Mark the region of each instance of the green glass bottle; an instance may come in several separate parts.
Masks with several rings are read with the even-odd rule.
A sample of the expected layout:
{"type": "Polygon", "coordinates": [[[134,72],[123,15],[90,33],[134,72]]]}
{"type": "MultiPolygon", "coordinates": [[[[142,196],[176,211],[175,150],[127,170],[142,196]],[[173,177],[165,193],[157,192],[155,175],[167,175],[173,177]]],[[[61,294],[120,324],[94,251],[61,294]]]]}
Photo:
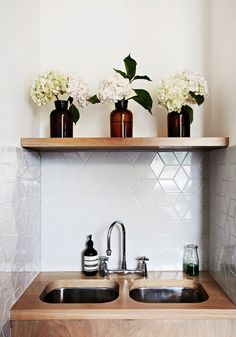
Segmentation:
{"type": "Polygon", "coordinates": [[[198,250],[197,252],[198,246],[194,244],[190,244],[188,245],[187,246],[188,250],[188,254],[186,264],[186,274],[190,276],[198,276],[199,274],[199,263],[198,250]]]}

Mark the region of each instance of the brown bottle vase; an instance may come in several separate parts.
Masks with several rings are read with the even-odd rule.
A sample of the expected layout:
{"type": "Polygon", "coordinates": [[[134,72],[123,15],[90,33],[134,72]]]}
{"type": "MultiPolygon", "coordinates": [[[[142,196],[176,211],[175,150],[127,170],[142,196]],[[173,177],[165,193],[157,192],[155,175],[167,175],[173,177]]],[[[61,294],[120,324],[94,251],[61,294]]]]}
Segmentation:
{"type": "Polygon", "coordinates": [[[54,102],[55,104],[56,109],[51,112],[50,117],[50,134],[51,138],[66,138],[73,137],[73,122],[72,115],[70,110],[68,110],[68,101],[64,100],[58,100],[54,102]]]}
{"type": "Polygon", "coordinates": [[[173,111],[173,112],[168,113],[167,117],[168,133],[168,137],[180,137],[180,114],[177,112],[173,111]]]}
{"type": "Polygon", "coordinates": [[[190,117],[189,112],[185,111],[181,111],[180,117],[181,123],[181,137],[190,137],[190,117]]]}
{"type": "Polygon", "coordinates": [[[110,133],[111,137],[118,137],[125,138],[132,137],[133,135],[133,115],[131,111],[127,109],[128,104],[128,100],[121,100],[114,104],[116,109],[111,112],[110,117],[110,133]]]}

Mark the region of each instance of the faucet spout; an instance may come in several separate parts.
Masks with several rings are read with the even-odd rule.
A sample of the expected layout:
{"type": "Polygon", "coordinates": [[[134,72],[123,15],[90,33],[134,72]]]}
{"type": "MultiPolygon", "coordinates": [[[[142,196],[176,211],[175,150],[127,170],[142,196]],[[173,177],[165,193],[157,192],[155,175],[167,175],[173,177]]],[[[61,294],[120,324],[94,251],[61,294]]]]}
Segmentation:
{"type": "Polygon", "coordinates": [[[110,226],[107,235],[107,248],[106,252],[108,256],[110,256],[112,251],[111,248],[111,234],[113,229],[115,225],[119,225],[122,231],[122,261],[121,266],[122,270],[126,270],[127,266],[126,259],[126,232],[124,224],[120,221],[114,221],[110,226]]]}

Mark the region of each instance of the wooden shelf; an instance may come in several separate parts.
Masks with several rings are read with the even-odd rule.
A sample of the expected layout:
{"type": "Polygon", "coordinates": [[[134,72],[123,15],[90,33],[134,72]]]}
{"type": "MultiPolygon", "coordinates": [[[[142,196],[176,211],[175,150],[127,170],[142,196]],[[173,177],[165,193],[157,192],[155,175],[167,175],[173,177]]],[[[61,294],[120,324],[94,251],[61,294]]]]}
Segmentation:
{"type": "Polygon", "coordinates": [[[21,138],[21,146],[28,149],[40,151],[92,151],[101,150],[105,151],[110,150],[119,150],[148,151],[152,150],[165,151],[180,151],[209,150],[228,147],[229,143],[229,137],[203,137],[199,138],[21,138]]]}

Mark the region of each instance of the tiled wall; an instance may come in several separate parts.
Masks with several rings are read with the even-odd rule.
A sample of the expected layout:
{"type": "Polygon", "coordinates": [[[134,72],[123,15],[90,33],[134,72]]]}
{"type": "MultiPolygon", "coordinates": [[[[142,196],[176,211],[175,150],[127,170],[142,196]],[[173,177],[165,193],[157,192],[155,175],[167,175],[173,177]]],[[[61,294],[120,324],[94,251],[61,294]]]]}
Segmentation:
{"type": "Polygon", "coordinates": [[[10,146],[0,146],[0,336],[10,337],[9,311],[12,305],[30,283],[40,269],[40,159],[38,154],[24,151],[22,149],[10,146]]]}
{"type": "MultiPolygon", "coordinates": [[[[208,154],[200,152],[80,152],[76,153],[43,153],[41,165],[42,173],[42,270],[81,270],[81,252],[85,247],[85,241],[88,234],[93,234],[95,245],[100,255],[104,255],[106,248],[106,236],[109,225],[115,220],[122,220],[126,226],[127,236],[127,253],[128,267],[136,267],[136,256],[145,255],[151,258],[147,267],[151,270],[182,270],[183,245],[191,242],[199,244],[201,268],[207,269],[208,263],[208,154]]],[[[118,231],[114,231],[112,242],[113,253],[108,266],[116,267],[119,256],[118,231]]]]}
{"type": "Polygon", "coordinates": [[[210,169],[211,173],[210,176],[211,180],[210,187],[210,198],[211,202],[210,209],[210,240],[209,244],[210,256],[209,268],[216,279],[231,298],[236,304],[236,147],[232,147],[226,150],[211,151],[210,169]]]}
{"type": "MultiPolygon", "coordinates": [[[[205,270],[208,266],[208,227],[209,217],[208,190],[210,178],[210,230],[209,241],[210,255],[209,268],[217,280],[236,303],[236,147],[225,150],[211,151],[209,167],[208,162],[209,153],[195,152],[112,152],[42,153],[42,270],[81,270],[81,255],[87,234],[93,233],[98,254],[104,254],[106,249],[106,238],[107,230],[112,221],[119,219],[125,223],[127,232],[127,245],[128,267],[136,267],[135,257],[146,254],[150,259],[149,270],[181,270],[183,247],[188,241],[199,244],[201,268],[205,270]]],[[[8,337],[10,333],[9,318],[9,309],[31,281],[40,269],[40,159],[38,154],[29,152],[13,147],[0,146],[0,311],[0,336],[8,337]]],[[[115,267],[119,257],[118,232],[114,231],[112,243],[113,251],[110,266],[115,267]]]]}

